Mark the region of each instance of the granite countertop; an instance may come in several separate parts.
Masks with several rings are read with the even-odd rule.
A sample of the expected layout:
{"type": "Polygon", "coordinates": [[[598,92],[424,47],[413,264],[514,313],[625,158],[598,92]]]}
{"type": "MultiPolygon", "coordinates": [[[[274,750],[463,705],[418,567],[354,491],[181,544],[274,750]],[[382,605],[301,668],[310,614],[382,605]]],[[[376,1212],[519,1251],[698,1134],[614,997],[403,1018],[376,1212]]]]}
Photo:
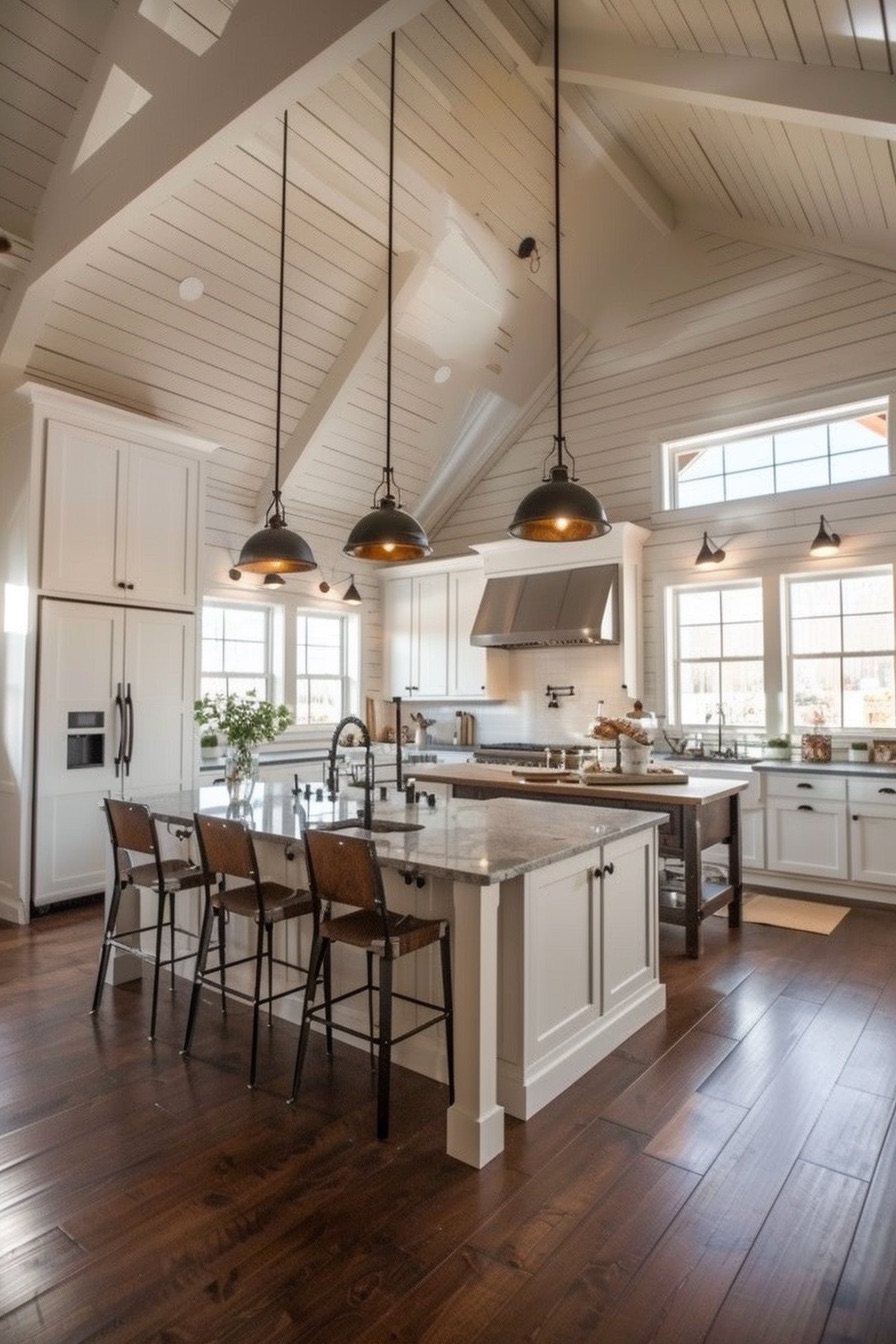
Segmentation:
{"type": "MultiPolygon", "coordinates": [[[[589,850],[620,837],[658,825],[662,818],[656,813],[575,805],[546,807],[538,801],[514,798],[480,801],[440,800],[434,809],[423,804],[407,805],[402,801],[374,802],[374,821],[420,824],[421,830],[373,833],[381,866],[415,874],[453,878],[479,885],[497,883],[589,850]]],[[[307,826],[357,818],[358,797],[342,797],[333,802],[296,799],[287,784],[258,782],[249,810],[235,813],[246,818],[258,838],[289,843],[299,842],[307,826]]],[[[192,824],[194,810],[218,816],[232,815],[225,786],[212,786],[143,799],[161,821],[177,825],[192,824]]],[[[346,830],[348,834],[370,835],[359,826],[346,830]]]]}
{"type": "Polygon", "coordinates": [[[853,763],[845,761],[835,761],[823,763],[794,760],[764,760],[756,763],[753,768],[758,771],[773,773],[817,773],[821,775],[844,776],[855,778],[877,778],[896,779],[896,762],[882,763],[853,763]]]}

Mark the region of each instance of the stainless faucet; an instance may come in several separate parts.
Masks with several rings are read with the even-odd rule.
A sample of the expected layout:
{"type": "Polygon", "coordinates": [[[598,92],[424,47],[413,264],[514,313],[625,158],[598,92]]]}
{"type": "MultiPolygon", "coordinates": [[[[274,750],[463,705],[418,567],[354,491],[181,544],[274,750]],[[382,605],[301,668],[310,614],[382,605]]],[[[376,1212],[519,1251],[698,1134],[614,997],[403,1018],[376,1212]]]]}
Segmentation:
{"type": "Polygon", "coordinates": [[[328,767],[327,786],[330,800],[334,801],[338,792],[336,762],[336,755],[340,736],[347,726],[353,725],[361,730],[362,744],[365,748],[363,824],[364,829],[371,830],[372,821],[373,761],[370,734],[367,726],[358,716],[348,715],[339,722],[334,731],[328,755],[328,767]]]}

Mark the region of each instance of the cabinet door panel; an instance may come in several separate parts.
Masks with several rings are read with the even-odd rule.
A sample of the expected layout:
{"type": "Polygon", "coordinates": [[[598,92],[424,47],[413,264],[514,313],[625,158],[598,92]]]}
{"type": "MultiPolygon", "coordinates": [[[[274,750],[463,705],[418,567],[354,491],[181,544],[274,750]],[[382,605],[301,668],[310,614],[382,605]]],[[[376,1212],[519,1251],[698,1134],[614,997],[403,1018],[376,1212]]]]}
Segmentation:
{"type": "Polygon", "coordinates": [[[896,808],[877,807],[867,804],[862,804],[852,810],[850,826],[850,876],[855,881],[892,887],[896,885],[896,808]]]}
{"type": "Polygon", "coordinates": [[[447,694],[448,684],[448,576],[445,572],[419,577],[414,580],[416,637],[414,641],[417,672],[414,678],[420,697],[442,697],[447,694]]]}
{"type": "Polygon", "coordinates": [[[133,705],[133,749],[124,787],[127,796],[138,796],[141,791],[164,792],[189,786],[192,781],[194,746],[192,713],[194,674],[194,617],[182,613],[131,609],[127,613],[124,680],[130,686],[133,705]]]}
{"type": "Polygon", "coordinates": [[[195,460],[172,452],[141,445],[131,445],[128,472],[128,519],[126,568],[129,598],[136,602],[194,607],[196,601],[198,476],[200,466],[195,460]]]}
{"type": "Polygon", "coordinates": [[[45,467],[42,585],[46,591],[121,599],[126,591],[122,586],[126,581],[124,556],[126,444],[107,435],[62,424],[48,424],[45,467]]]}
{"type": "Polygon", "coordinates": [[[602,853],[601,902],[602,1012],[609,1012],[655,981],[657,959],[657,883],[653,830],[626,837],[605,847],[602,853]]]}
{"type": "Polygon", "coordinates": [[[799,804],[775,801],[767,809],[767,834],[768,868],[772,871],[788,872],[799,875],[846,879],[848,875],[846,817],[845,805],[834,803],[799,804]]]}
{"type": "Polygon", "coordinates": [[[385,667],[385,682],[391,696],[410,697],[415,689],[412,673],[412,581],[410,577],[390,579],[383,584],[383,636],[385,667]]]}
{"type": "Polygon", "coordinates": [[[450,664],[448,694],[480,698],[486,692],[487,670],[487,649],[470,644],[470,634],[485,586],[484,571],[478,569],[457,571],[450,574],[451,592],[451,623],[449,643],[450,664]]]}

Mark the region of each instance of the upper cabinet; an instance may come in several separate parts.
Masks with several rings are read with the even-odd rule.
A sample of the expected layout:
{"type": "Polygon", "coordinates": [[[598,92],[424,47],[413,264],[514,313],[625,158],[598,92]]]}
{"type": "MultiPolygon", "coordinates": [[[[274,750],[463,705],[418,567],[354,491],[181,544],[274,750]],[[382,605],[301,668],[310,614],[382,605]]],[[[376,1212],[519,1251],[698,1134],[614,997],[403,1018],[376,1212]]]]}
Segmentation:
{"type": "Polygon", "coordinates": [[[130,427],[116,415],[111,430],[100,406],[92,425],[84,413],[70,418],[48,418],[44,428],[41,590],[48,594],[110,600],[131,605],[194,608],[199,596],[199,548],[202,462],[193,452],[183,451],[170,430],[153,441],[152,422],[139,417],[141,433],[117,433],[130,427]]]}
{"type": "Polygon", "coordinates": [[[503,650],[488,650],[471,646],[469,636],[485,583],[481,562],[474,558],[444,562],[428,562],[383,575],[383,626],[386,694],[409,699],[500,699],[505,695],[506,655],[503,650]]]}

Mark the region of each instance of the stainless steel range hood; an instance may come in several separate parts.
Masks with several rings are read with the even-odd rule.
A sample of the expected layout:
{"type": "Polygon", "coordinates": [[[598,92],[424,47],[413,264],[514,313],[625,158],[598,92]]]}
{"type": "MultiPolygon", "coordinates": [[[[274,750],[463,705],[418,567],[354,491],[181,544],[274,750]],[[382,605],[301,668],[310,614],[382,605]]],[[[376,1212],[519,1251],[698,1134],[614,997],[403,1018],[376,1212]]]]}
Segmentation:
{"type": "Polygon", "coordinates": [[[566,570],[489,578],[471,633],[471,644],[479,646],[513,648],[608,644],[620,643],[618,586],[619,567],[616,563],[566,570]]]}

